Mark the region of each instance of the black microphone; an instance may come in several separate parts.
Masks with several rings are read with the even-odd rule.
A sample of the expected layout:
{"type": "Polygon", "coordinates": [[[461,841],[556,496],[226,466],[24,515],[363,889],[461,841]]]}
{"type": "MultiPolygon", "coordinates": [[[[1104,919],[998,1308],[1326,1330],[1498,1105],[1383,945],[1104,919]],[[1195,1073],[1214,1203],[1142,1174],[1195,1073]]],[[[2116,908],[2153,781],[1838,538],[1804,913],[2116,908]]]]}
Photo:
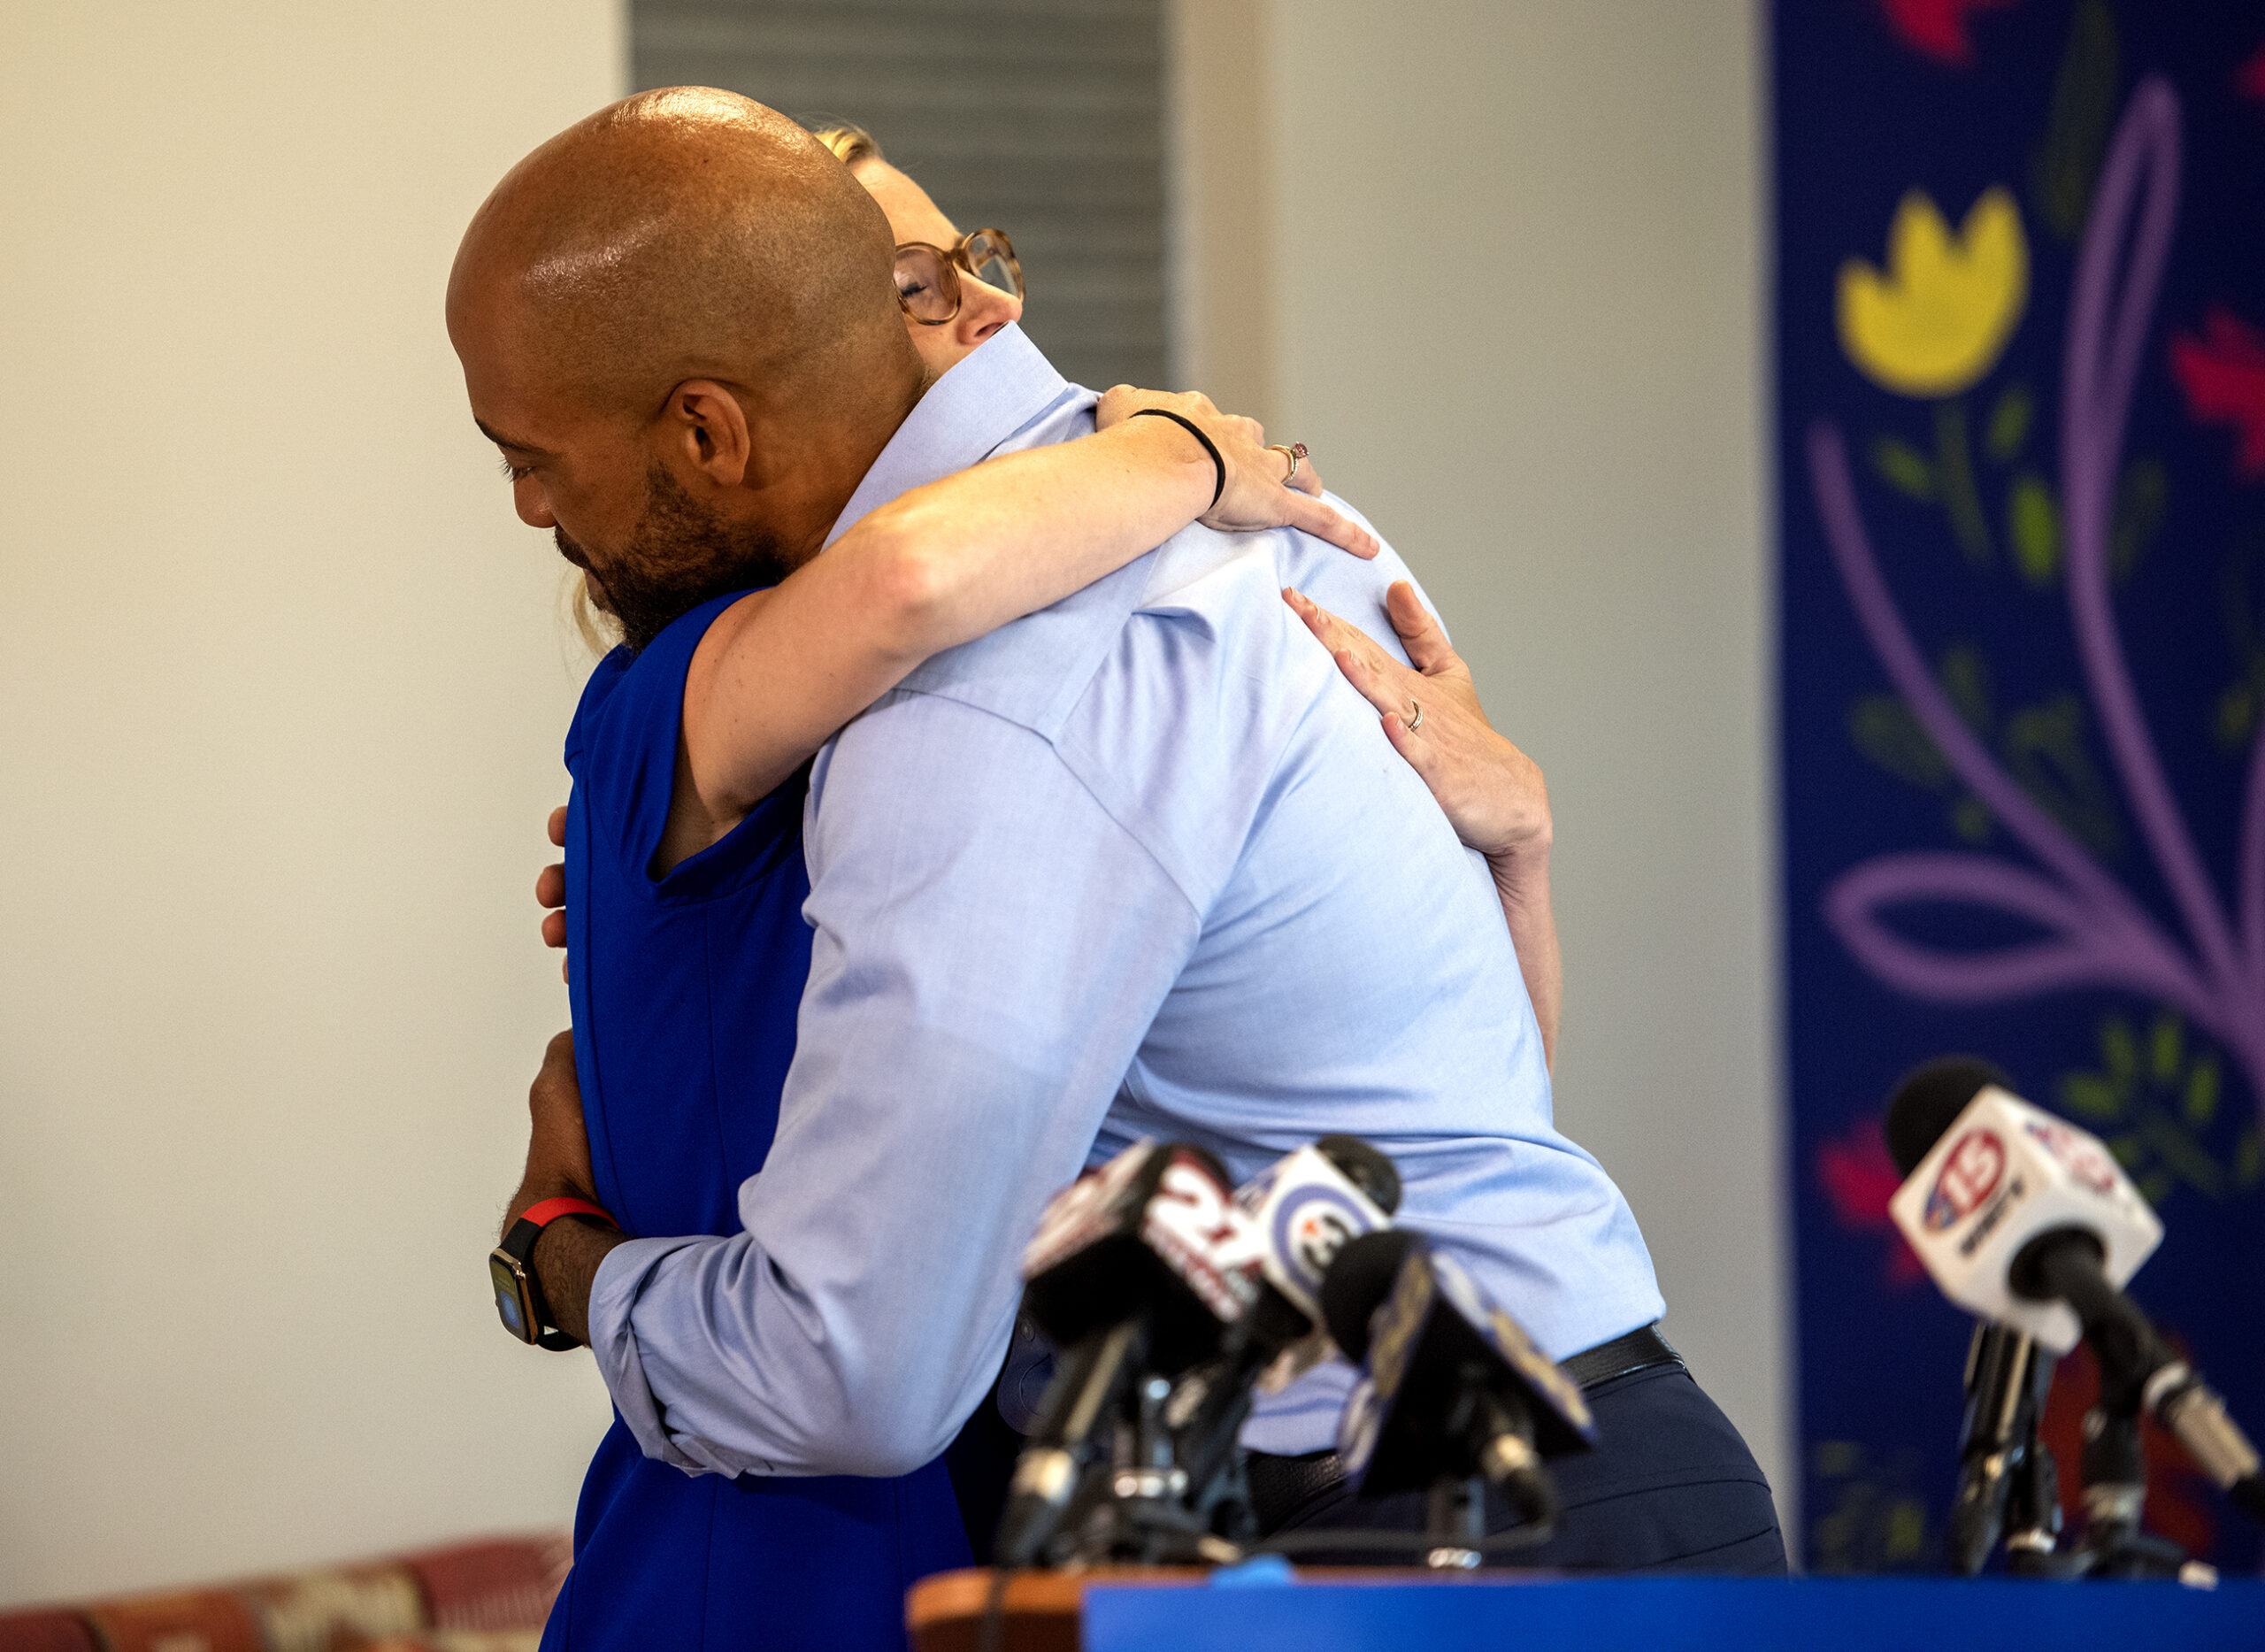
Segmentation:
{"type": "Polygon", "coordinates": [[[1197,1146],[1143,1141],[1056,1195],[1025,1256],[1025,1310],[1063,1353],[1016,1468],[994,1552],[1002,1566],[1030,1565],[1050,1542],[1090,1466],[1107,1453],[1135,1384],[1147,1377],[1174,1377],[1217,1352],[1226,1327],[1243,1319],[1259,1298],[1261,1264],[1247,1223],[1231,1203],[1226,1172],[1214,1156],[1197,1146]]]}
{"type": "MultiPolygon", "coordinates": [[[[1346,1353],[1367,1367],[1340,1425],[1339,1452],[1348,1479],[1363,1499],[1421,1487],[1433,1492],[1433,1525],[1442,1524],[1443,1491],[1477,1474],[1501,1488],[1537,1527],[1554,1520],[1556,1497],[1541,1459],[1590,1448],[1594,1425],[1581,1393],[1499,1307],[1487,1301],[1457,1263],[1412,1231],[1387,1230],[1350,1240],[1338,1255],[1324,1280],[1321,1301],[1331,1333],[1346,1353]]],[[[1474,1496],[1463,1499],[1460,1531],[1433,1533],[1473,1545],[1484,1536],[1484,1508],[1474,1496]]]]}
{"type": "MultiPolygon", "coordinates": [[[[1990,1222],[1999,1245],[2018,1234],[2020,1241],[2004,1267],[2003,1289],[2011,1304],[2059,1302],[2071,1310],[2100,1364],[2104,1395],[2124,1391],[2174,1434],[2199,1464],[2246,1513],[2265,1521],[2265,1484],[2257,1451],[2226,1411],[2223,1400],[2158,1337],[2148,1319],[2108,1274],[2106,1241],[2100,1224],[2119,1223],[2123,1204],[2155,1234],[2161,1232],[2114,1161],[2092,1137],[2018,1101],[2006,1075],[1985,1060],[1961,1055],[1927,1063],[1907,1076],[1891,1100],[1885,1132],[1890,1149],[1907,1182],[1987,1087],[2006,1093],[1977,1108],[1965,1137],[1987,1141],[1975,1157],[1985,1165],[2016,1154],[2047,1154],[2033,1161],[2056,1175],[2069,1173],[2100,1196],[2087,1204],[2051,1207],[2097,1212],[2092,1222],[2046,1217],[2041,1199],[2037,1218],[2024,1218],[2018,1202],[2023,1182],[2018,1175],[1975,1210],[1940,1187],[1959,1167],[1939,1170],[1919,1253],[1934,1271],[1942,1258],[1988,1248],[1990,1222]],[[1969,1216],[1974,1226],[1970,1239],[1958,1238],[1969,1216]],[[2034,1219],[2040,1230],[2022,1232],[2034,1219]]],[[[1983,1401],[2005,1405],[2003,1388],[1983,1401]]],[[[2004,1381],[2018,1380],[2008,1359],[2004,1381]]]]}
{"type": "Polygon", "coordinates": [[[1315,1333],[1320,1283],[1344,1245],[1360,1233],[1383,1228],[1398,1208],[1401,1189],[1399,1175],[1388,1157],[1364,1140],[1334,1133],[1284,1156],[1235,1194],[1236,1204],[1251,1218],[1261,1245],[1264,1279],[1253,1309],[1229,1334],[1225,1351],[1217,1362],[1191,1374],[1172,1401],[1179,1463],[1187,1474],[1193,1500],[1200,1510],[1232,1459],[1261,1374],[1295,1344],[1315,1333]]]}
{"type": "MultiPolygon", "coordinates": [[[[1949,1543],[1954,1570],[1969,1577],[1982,1571],[2002,1533],[2008,1498],[2023,1462],[2036,1418],[2029,1406],[2036,1355],[2034,1339],[2021,1331],[1988,1320],[1977,1325],[1965,1373],[1966,1399],[1959,1441],[1960,1478],[1953,1509],[1949,1543]]],[[[1900,1177],[1908,1179],[1976,1094],[1987,1084],[2011,1091],[2012,1080],[1993,1064],[1978,1057],[1954,1056],[1927,1063],[1907,1075],[1893,1092],[1884,1135],[1900,1177]]]]}

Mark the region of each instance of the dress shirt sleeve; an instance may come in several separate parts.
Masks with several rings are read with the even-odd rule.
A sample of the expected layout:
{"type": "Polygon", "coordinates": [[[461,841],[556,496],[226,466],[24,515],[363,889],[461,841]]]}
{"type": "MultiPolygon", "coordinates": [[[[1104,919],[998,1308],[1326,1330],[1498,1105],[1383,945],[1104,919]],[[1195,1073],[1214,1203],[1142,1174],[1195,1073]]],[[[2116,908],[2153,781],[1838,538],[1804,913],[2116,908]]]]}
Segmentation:
{"type": "Polygon", "coordinates": [[[1017,1261],[1048,1195],[1079,1173],[1118,1086],[1197,940],[1201,918],[1179,887],[1033,731],[948,698],[898,691],[842,734],[815,769],[806,830],[814,956],[774,1147],[738,1196],[745,1232],[727,1239],[645,1240],[618,1246],[603,1263],[590,1303],[591,1342],[619,1410],[647,1454],[695,1471],[887,1475],[908,1472],[941,1453],[997,1374],[1019,1295],[1017,1261]]]}

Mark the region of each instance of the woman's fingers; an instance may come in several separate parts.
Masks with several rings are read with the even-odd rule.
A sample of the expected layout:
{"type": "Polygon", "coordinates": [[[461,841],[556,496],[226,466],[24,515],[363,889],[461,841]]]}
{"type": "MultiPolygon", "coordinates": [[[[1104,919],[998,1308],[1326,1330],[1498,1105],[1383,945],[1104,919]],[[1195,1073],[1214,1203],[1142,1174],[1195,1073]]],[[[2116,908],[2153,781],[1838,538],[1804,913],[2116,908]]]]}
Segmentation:
{"type": "MultiPolygon", "coordinates": [[[[1316,468],[1309,459],[1297,462],[1294,473],[1286,478],[1288,487],[1317,497],[1324,490],[1324,486],[1316,468]]],[[[1285,452],[1283,456],[1286,465],[1292,456],[1285,452]]]]}
{"type": "MultiPolygon", "coordinates": [[[[540,926],[542,941],[547,947],[564,949],[567,944],[565,915],[563,911],[567,895],[564,864],[554,864],[545,866],[538,874],[535,893],[539,905],[547,910],[540,926]]],[[[554,846],[564,848],[568,810],[564,804],[552,810],[548,821],[548,838],[554,846]]],[[[562,981],[567,979],[567,961],[562,958],[561,968],[562,981]]]]}
{"type": "Polygon", "coordinates": [[[1410,765],[1437,797],[1436,769],[1444,760],[1437,747],[1424,740],[1421,732],[1410,732],[1405,715],[1396,711],[1385,713],[1381,719],[1384,731],[1395,749],[1410,765]]]}
{"type": "Polygon", "coordinates": [[[1308,498],[1286,489],[1283,513],[1286,525],[1323,540],[1358,557],[1368,559],[1377,556],[1381,546],[1374,535],[1348,516],[1318,498],[1308,498]]]}
{"type": "MultiPolygon", "coordinates": [[[[1379,712],[1405,718],[1411,715],[1416,692],[1424,680],[1391,657],[1371,636],[1293,589],[1285,589],[1284,598],[1330,651],[1345,678],[1379,712]]],[[[1409,738],[1420,741],[1420,733],[1409,738]]]]}
{"type": "Polygon", "coordinates": [[[1417,670],[1429,674],[1460,665],[1459,659],[1433,616],[1422,605],[1410,581],[1402,580],[1393,583],[1386,595],[1386,613],[1417,670]]]}

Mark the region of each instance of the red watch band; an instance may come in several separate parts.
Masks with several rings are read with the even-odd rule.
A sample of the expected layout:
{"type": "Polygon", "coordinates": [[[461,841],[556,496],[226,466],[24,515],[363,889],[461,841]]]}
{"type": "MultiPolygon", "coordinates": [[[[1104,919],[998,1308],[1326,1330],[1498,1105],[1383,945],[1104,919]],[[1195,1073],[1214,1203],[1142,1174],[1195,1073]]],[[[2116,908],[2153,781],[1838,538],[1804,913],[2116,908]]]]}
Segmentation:
{"type": "Polygon", "coordinates": [[[572,1215],[585,1215],[596,1217],[618,1229],[619,1225],[605,1210],[595,1203],[572,1197],[557,1197],[540,1202],[526,1210],[518,1219],[531,1224],[539,1228],[561,1217],[572,1215]]]}

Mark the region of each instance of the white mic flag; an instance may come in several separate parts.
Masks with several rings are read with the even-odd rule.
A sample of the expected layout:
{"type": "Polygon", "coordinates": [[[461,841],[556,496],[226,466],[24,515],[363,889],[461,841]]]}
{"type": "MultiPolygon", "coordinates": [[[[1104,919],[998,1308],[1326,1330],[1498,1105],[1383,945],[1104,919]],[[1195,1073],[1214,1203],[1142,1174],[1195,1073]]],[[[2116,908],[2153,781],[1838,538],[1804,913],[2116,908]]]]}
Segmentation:
{"type": "Polygon", "coordinates": [[[1993,1085],[1984,1085],[1927,1153],[1889,1202],[1893,1220],[1945,1295],[1978,1316],[2029,1333],[2055,1356],[2070,1352],[2081,1334],[2078,1318],[2066,1304],[2020,1296],[2008,1283],[2012,1264],[2023,1247],[2041,1234],[2069,1227],[2087,1231],[2101,1243],[2103,1273],[2120,1288],[2161,1243],[2162,1226],[2104,1145],[2094,1136],[1993,1085]]]}

